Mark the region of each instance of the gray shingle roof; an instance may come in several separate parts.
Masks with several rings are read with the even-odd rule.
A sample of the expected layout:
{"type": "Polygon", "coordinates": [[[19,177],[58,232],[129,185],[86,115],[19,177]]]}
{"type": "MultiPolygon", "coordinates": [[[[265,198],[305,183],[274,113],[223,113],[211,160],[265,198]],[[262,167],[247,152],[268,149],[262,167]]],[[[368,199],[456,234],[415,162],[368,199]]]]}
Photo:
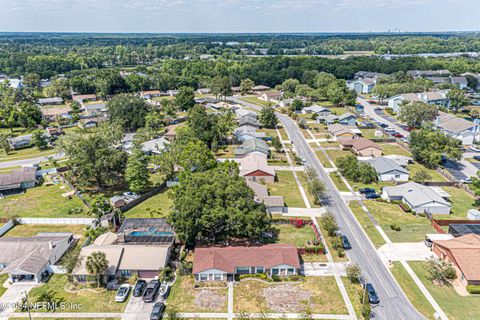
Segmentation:
{"type": "Polygon", "coordinates": [[[399,165],[393,160],[383,157],[378,157],[367,160],[366,162],[370,164],[376,171],[379,175],[385,174],[393,171],[397,171],[402,173],[407,174],[409,173],[407,169],[404,168],[399,165]]]}

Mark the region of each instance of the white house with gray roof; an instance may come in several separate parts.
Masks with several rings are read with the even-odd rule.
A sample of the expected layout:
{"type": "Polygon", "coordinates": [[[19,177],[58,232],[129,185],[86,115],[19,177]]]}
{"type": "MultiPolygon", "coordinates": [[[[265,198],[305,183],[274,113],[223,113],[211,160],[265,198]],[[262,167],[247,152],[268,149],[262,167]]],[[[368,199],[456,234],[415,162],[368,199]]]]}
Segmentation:
{"type": "Polygon", "coordinates": [[[374,168],[377,173],[379,181],[400,181],[398,182],[408,181],[409,177],[409,171],[405,168],[399,165],[398,163],[391,159],[383,157],[376,157],[365,161],[369,164],[374,168]]]}
{"type": "Polygon", "coordinates": [[[480,130],[479,126],[473,122],[462,118],[459,118],[454,115],[448,114],[441,111],[435,122],[436,127],[445,134],[461,140],[463,145],[471,145],[479,138],[480,130]]]}
{"type": "Polygon", "coordinates": [[[443,189],[430,187],[414,182],[410,182],[394,186],[389,186],[383,187],[381,198],[390,201],[401,201],[410,207],[413,212],[418,213],[441,214],[449,214],[452,206],[450,202],[445,199],[449,195],[443,189]]]}

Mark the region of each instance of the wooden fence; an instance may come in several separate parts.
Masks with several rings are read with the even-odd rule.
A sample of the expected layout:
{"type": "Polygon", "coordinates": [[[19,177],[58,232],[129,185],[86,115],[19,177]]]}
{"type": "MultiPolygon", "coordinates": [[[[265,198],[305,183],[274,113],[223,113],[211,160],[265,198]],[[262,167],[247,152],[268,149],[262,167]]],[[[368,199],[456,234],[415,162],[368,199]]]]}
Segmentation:
{"type": "Polygon", "coordinates": [[[165,189],[166,189],[166,183],[164,182],[159,186],[154,188],[148,192],[139,196],[139,197],[129,202],[124,206],[119,209],[123,212],[125,212],[146,200],[155,195],[161,192],[165,189]]]}
{"type": "Polygon", "coordinates": [[[447,233],[442,227],[448,226],[451,224],[480,224],[480,221],[472,220],[463,220],[457,219],[459,220],[443,219],[431,219],[431,224],[434,229],[438,232],[443,234],[447,233]]]}

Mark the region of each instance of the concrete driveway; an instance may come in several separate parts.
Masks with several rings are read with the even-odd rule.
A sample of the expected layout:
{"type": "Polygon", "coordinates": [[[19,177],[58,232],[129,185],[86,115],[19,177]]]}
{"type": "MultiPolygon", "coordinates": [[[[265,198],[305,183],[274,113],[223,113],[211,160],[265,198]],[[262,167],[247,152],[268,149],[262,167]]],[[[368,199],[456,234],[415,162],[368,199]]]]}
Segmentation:
{"type": "Polygon", "coordinates": [[[15,311],[17,303],[21,302],[24,296],[24,292],[28,293],[32,289],[38,285],[34,283],[23,282],[21,283],[15,283],[9,286],[0,299],[0,320],[7,319],[9,318],[9,314],[15,311]]]}
{"type": "Polygon", "coordinates": [[[338,273],[341,277],[346,275],[345,269],[348,262],[326,263],[328,262],[305,262],[302,267],[302,273],[306,276],[332,276],[338,273]]]}
{"type": "Polygon", "coordinates": [[[431,250],[422,242],[410,242],[408,243],[396,243],[386,244],[379,248],[377,251],[381,258],[386,264],[389,261],[423,261],[432,256],[431,250]]]}
{"type": "MultiPolygon", "coordinates": [[[[142,297],[135,297],[131,295],[121,320],[146,320],[150,319],[150,315],[152,311],[154,303],[147,303],[143,302],[142,297]]],[[[158,296],[156,301],[160,301],[162,299],[158,296]]]]}

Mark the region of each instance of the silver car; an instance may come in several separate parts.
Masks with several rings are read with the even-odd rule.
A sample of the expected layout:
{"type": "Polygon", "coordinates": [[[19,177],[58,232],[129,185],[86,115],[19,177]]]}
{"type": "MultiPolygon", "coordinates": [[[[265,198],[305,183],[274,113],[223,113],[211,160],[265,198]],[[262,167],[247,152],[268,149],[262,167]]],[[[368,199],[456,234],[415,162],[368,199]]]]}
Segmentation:
{"type": "Polygon", "coordinates": [[[131,288],[130,285],[126,284],[122,284],[118,290],[116,295],[115,297],[115,301],[118,302],[124,302],[127,298],[129,294],[131,288]]]}

